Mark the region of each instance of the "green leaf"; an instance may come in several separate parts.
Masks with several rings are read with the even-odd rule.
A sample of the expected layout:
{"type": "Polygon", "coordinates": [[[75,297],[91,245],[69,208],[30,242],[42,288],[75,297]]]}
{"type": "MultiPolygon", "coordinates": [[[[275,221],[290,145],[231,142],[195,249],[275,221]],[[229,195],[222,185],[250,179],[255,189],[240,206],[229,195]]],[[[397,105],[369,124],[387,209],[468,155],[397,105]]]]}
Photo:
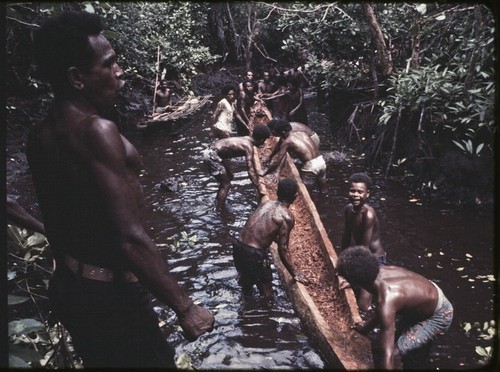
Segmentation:
{"type": "Polygon", "coordinates": [[[465,149],[463,145],[458,142],[454,140],[451,141],[456,145],[456,146],[465,151],[465,149]]]}
{"type": "Polygon", "coordinates": [[[22,359],[23,361],[28,362],[33,362],[38,361],[43,358],[42,357],[42,356],[39,352],[35,351],[37,350],[29,349],[20,345],[15,344],[11,344],[10,346],[9,344],[9,355],[11,355],[22,359]]]}
{"type": "Polygon", "coordinates": [[[20,358],[13,355],[9,355],[9,367],[12,368],[31,368],[31,365],[27,363],[23,360],[20,358]]]}
{"type": "Polygon", "coordinates": [[[17,320],[9,322],[8,327],[8,335],[10,336],[15,335],[26,334],[31,332],[40,330],[44,328],[44,324],[37,320],[33,319],[20,319],[22,320],[17,320]]]}
{"type": "Polygon", "coordinates": [[[480,153],[484,146],[484,143],[482,143],[478,145],[476,149],[476,153],[475,151],[476,155],[478,155],[480,153]]]}
{"type": "Polygon", "coordinates": [[[26,302],[27,301],[31,299],[29,297],[12,295],[8,295],[8,306],[15,305],[26,302]]]}

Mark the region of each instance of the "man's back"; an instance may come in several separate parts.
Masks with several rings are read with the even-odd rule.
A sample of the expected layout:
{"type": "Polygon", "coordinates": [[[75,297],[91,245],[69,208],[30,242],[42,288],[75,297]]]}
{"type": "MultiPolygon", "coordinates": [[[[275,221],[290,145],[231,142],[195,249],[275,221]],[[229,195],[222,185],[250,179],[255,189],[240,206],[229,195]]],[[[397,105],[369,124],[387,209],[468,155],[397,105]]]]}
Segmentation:
{"type": "Polygon", "coordinates": [[[240,234],[240,240],[244,243],[253,247],[263,249],[267,249],[278,236],[280,233],[280,229],[285,225],[290,227],[289,232],[293,223],[293,216],[285,206],[280,201],[267,201],[259,206],[252,214],[249,218],[240,234]]]}
{"type": "Polygon", "coordinates": [[[379,278],[377,287],[378,295],[378,303],[382,306],[389,306],[396,314],[400,314],[413,321],[420,321],[428,318],[434,313],[438,300],[438,295],[436,287],[426,278],[414,272],[398,266],[384,266],[380,266],[379,278]]]}
{"type": "Polygon", "coordinates": [[[304,132],[291,132],[281,145],[283,149],[294,155],[303,163],[316,158],[321,155],[317,147],[308,135],[304,132]]]}
{"type": "Polygon", "coordinates": [[[217,151],[219,156],[223,159],[249,155],[249,154],[253,153],[253,143],[251,137],[247,136],[243,136],[239,137],[233,137],[221,139],[214,142],[213,146],[217,151]]]}

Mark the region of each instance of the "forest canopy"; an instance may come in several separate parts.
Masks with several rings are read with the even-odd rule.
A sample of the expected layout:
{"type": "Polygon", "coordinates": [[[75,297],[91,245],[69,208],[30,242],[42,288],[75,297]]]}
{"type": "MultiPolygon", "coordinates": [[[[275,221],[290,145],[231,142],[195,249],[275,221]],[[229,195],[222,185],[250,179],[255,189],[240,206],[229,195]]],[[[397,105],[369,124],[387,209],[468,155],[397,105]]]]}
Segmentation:
{"type": "Polygon", "coordinates": [[[96,2],[12,3],[6,5],[6,88],[8,100],[7,111],[15,110],[15,105],[9,105],[9,97],[38,96],[42,100],[48,89],[38,77],[31,52],[33,33],[45,19],[66,9],[80,10],[102,15],[106,28],[105,35],[112,43],[120,57],[119,61],[132,88],[149,90],[160,66],[179,82],[185,94],[197,94],[192,80],[201,74],[213,74],[232,66],[253,70],[260,76],[264,69],[275,71],[284,66],[288,68],[303,66],[310,85],[329,116],[333,132],[345,135],[348,145],[366,153],[369,164],[382,166],[386,175],[413,174],[416,186],[433,190],[456,186],[472,188],[479,194],[491,189],[493,182],[493,151],[495,127],[495,84],[496,48],[495,9],[484,4],[458,3],[273,2],[96,2]]]}

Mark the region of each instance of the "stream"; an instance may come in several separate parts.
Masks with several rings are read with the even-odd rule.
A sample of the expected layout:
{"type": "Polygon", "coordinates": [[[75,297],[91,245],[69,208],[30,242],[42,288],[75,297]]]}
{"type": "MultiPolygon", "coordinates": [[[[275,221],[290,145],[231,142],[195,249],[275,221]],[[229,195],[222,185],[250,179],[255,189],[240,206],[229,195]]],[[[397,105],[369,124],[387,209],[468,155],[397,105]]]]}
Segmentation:
{"type": "MultiPolygon", "coordinates": [[[[175,326],[175,314],[159,302],[155,307],[161,319],[166,322],[165,331],[176,349],[180,364],[201,369],[304,369],[341,368],[328,364],[305,334],[280,282],[277,273],[273,273],[274,299],[268,302],[257,297],[244,298],[237,283],[237,273],[233,264],[231,243],[227,236],[237,236],[249,215],[257,206],[255,190],[248,177],[243,159],[235,159],[235,177],[224,209],[219,211],[214,207],[218,184],[208,173],[203,165],[200,152],[208,142],[210,112],[206,110],[189,122],[182,133],[172,137],[160,132],[146,136],[140,133],[124,133],[143,157],[144,167],[141,179],[148,207],[144,225],[163,253],[173,274],[192,297],[214,312],[216,320],[215,330],[191,343],[186,341],[175,326]]],[[[480,336],[487,333],[483,323],[494,320],[494,225],[492,212],[473,208],[463,208],[417,197],[400,183],[384,179],[383,174],[364,168],[362,157],[346,153],[323,142],[321,149],[327,160],[327,178],[329,189],[325,196],[313,191],[312,198],[334,247],[340,247],[343,224],[342,212],[347,200],[347,178],[354,172],[365,171],[374,179],[374,187],[369,202],[376,210],[381,224],[382,241],[390,262],[417,272],[437,283],[454,306],[455,314],[451,329],[436,341],[431,351],[429,363],[432,369],[468,369],[481,367],[482,357],[475,351],[476,346],[493,347],[493,341],[480,336]],[[473,326],[467,333],[464,329],[466,322],[473,326]],[[343,159],[330,155],[340,152],[343,159]]],[[[323,114],[316,112],[314,102],[308,101],[309,122],[323,140],[328,134],[328,124],[323,114]]],[[[18,185],[17,193],[31,192],[32,185],[18,185]]],[[[22,202],[31,200],[23,196],[22,202]]]]}

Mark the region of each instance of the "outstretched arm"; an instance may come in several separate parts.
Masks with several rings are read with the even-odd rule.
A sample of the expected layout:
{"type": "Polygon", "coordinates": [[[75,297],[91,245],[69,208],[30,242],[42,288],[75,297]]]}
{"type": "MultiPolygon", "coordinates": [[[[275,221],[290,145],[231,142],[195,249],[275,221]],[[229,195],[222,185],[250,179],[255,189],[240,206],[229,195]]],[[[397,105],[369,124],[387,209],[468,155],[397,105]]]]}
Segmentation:
{"type": "Polygon", "coordinates": [[[278,251],[281,260],[288,271],[295,281],[300,282],[304,284],[308,284],[309,282],[304,276],[301,272],[299,272],[294,263],[289,250],[289,241],[290,233],[294,225],[294,217],[290,214],[281,214],[275,217],[275,223],[281,224],[280,225],[278,245],[278,251]]]}
{"type": "Polygon", "coordinates": [[[284,159],[287,153],[287,147],[288,147],[283,141],[280,146],[274,161],[272,161],[268,168],[265,172],[264,175],[270,174],[271,173],[275,171],[280,165],[284,159]]]}

